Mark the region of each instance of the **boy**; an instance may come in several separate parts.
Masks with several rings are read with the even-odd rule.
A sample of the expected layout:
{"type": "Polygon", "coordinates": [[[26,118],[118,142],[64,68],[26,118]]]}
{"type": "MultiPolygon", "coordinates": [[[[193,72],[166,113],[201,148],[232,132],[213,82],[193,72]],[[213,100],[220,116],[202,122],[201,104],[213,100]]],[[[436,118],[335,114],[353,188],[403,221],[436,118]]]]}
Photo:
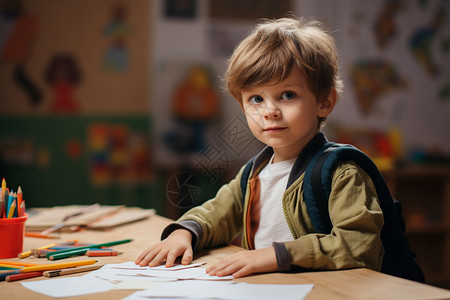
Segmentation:
{"type": "Polygon", "coordinates": [[[294,268],[330,270],[363,267],[380,271],[384,252],[380,237],[383,221],[383,215],[372,180],[360,167],[352,162],[341,163],[333,174],[332,189],[329,200],[329,212],[333,227],[331,234],[320,234],[315,232],[303,201],[302,188],[306,159],[327,141],[320,131],[321,125],[334,108],[341,85],[338,74],[337,54],[333,38],[316,22],[284,18],[259,25],[253,33],[241,42],[230,59],[225,78],[230,92],[239,103],[246,117],[251,133],[268,146],[255,158],[248,181],[244,201],[240,186],[244,166],[235,178],[219,190],[215,198],[189,211],[176,222],[168,226],[162,234],[163,240],[144,251],[136,260],[136,264],[154,266],[164,261],[167,266],[172,266],[176,258],[181,257],[182,264],[189,264],[193,258],[193,251],[228,243],[243,232],[242,246],[248,250],[238,252],[209,267],[207,271],[210,275],[242,277],[250,274],[290,270],[294,268]]]}

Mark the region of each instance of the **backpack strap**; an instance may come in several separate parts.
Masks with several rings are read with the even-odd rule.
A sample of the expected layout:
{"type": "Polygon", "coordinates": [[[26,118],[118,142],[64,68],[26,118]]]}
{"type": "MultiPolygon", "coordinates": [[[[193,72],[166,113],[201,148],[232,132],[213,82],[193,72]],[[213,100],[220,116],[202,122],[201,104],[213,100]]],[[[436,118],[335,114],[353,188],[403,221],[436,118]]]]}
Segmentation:
{"type": "Polygon", "coordinates": [[[324,161],[330,152],[329,148],[333,146],[334,143],[326,143],[314,156],[311,160],[306,169],[305,172],[303,184],[303,193],[305,202],[307,206],[307,210],[314,228],[315,228],[316,232],[325,234],[330,233],[332,226],[328,210],[328,198],[324,190],[321,180],[321,169],[324,161]]]}
{"type": "Polygon", "coordinates": [[[385,214],[390,212],[394,208],[394,204],[388,188],[378,169],[371,159],[360,150],[351,145],[328,142],[318,152],[312,160],[305,171],[304,186],[304,197],[313,225],[317,232],[322,233],[330,233],[332,226],[328,210],[328,200],[331,190],[332,173],[336,168],[339,162],[353,161],[365,171],[371,178],[374,184],[380,203],[381,208],[385,214]]]}
{"type": "Polygon", "coordinates": [[[381,209],[383,213],[384,224],[381,233],[381,239],[385,252],[381,271],[384,273],[421,282],[424,282],[424,278],[423,273],[414,259],[414,255],[411,251],[409,244],[404,234],[405,226],[403,218],[401,215],[401,205],[393,199],[387,186],[381,174],[376,166],[368,156],[354,146],[328,142],[318,151],[309,164],[305,172],[303,187],[304,200],[307,206],[307,210],[315,230],[319,233],[329,234],[333,226],[330,219],[328,208],[329,196],[331,192],[332,174],[336,168],[339,162],[353,161],[367,173],[371,178],[375,187],[381,209]]]}

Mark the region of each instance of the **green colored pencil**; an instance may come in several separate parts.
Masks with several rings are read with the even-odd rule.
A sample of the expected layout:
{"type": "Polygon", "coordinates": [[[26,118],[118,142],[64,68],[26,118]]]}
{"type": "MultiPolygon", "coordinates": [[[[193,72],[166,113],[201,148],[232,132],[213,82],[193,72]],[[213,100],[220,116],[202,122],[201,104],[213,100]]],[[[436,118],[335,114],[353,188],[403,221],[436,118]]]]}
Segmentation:
{"type": "Polygon", "coordinates": [[[85,246],[81,246],[76,248],[71,249],[61,250],[47,253],[47,258],[50,260],[56,260],[78,255],[84,255],[88,249],[93,248],[107,247],[116,245],[126,243],[133,241],[133,239],[123,239],[125,240],[121,240],[110,242],[104,243],[85,246]]]}

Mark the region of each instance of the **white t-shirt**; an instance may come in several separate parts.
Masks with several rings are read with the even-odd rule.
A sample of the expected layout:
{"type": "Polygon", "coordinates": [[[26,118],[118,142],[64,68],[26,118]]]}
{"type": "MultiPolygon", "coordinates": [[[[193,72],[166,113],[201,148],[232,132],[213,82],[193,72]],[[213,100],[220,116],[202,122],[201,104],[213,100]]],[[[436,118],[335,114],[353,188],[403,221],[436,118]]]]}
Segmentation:
{"type": "Polygon", "coordinates": [[[292,241],[293,237],[285,218],[282,206],[282,198],[285,191],[290,172],[296,159],[284,161],[273,164],[273,155],[270,161],[259,174],[260,186],[261,195],[260,196],[260,221],[259,226],[255,234],[254,240],[255,250],[272,246],[272,242],[281,242],[292,241]]]}

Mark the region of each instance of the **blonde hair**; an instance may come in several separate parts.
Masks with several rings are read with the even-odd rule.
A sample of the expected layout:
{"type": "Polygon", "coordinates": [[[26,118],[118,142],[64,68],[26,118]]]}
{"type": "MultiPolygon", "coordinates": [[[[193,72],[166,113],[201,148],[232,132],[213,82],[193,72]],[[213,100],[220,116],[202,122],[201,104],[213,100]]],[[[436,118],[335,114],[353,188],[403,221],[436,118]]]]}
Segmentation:
{"type": "Polygon", "coordinates": [[[268,20],[264,23],[258,25],[253,32],[238,45],[228,62],[228,68],[225,74],[225,80],[227,88],[233,97],[242,105],[241,92],[246,89],[265,84],[269,82],[277,83],[283,80],[295,69],[303,70],[310,89],[319,101],[324,101],[333,88],[340,92],[343,85],[338,73],[339,69],[336,46],[333,38],[325,29],[321,22],[313,21],[307,21],[303,19],[287,18],[273,20],[268,20]]]}

